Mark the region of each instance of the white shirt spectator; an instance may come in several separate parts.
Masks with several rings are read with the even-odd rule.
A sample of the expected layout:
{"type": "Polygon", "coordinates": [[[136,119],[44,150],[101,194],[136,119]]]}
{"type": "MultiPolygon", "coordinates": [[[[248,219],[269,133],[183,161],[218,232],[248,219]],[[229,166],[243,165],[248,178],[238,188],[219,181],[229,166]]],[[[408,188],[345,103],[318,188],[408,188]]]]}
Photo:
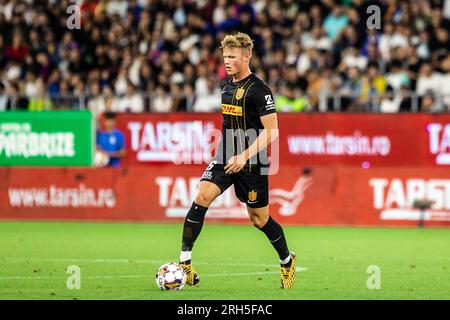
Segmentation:
{"type": "Polygon", "coordinates": [[[192,34],[186,38],[182,39],[179,44],[179,48],[180,50],[185,52],[192,48],[194,45],[200,41],[200,36],[197,34],[192,34]]]}
{"type": "Polygon", "coordinates": [[[360,70],[365,70],[367,65],[367,58],[361,55],[360,56],[350,55],[351,54],[347,55],[343,58],[343,62],[346,66],[348,68],[355,67],[359,69],[360,70]]]}
{"type": "Polygon", "coordinates": [[[38,92],[36,81],[27,81],[25,84],[24,90],[24,94],[27,96],[32,97],[36,97],[38,92]]]}
{"type": "Polygon", "coordinates": [[[19,79],[21,73],[21,69],[20,65],[15,63],[12,63],[8,65],[8,66],[5,73],[6,79],[6,80],[10,81],[14,81],[18,79],[19,79]]]}
{"type": "Polygon", "coordinates": [[[391,46],[390,44],[392,36],[387,34],[384,34],[380,36],[380,37],[378,45],[378,48],[381,54],[382,59],[386,61],[389,61],[390,59],[390,50],[391,46]]]}
{"type": "MultiPolygon", "coordinates": [[[[221,6],[220,4],[214,8],[213,12],[213,16],[212,18],[214,25],[218,25],[224,21],[225,21],[226,17],[226,10],[225,6],[221,6]]],[[[224,2],[226,6],[226,1],[220,1],[223,3],[224,2]]]]}
{"type": "Polygon", "coordinates": [[[301,54],[297,62],[297,69],[298,73],[302,75],[306,73],[311,67],[311,60],[310,56],[308,52],[305,52],[301,54]]]}
{"type": "Polygon", "coordinates": [[[221,90],[217,89],[211,93],[205,94],[198,96],[194,104],[193,109],[194,112],[213,112],[218,111],[220,110],[221,100],[221,96],[220,91],[221,90]]]}
{"type": "Polygon", "coordinates": [[[128,81],[126,73],[121,72],[118,76],[116,81],[114,85],[114,89],[116,94],[118,95],[122,95],[126,93],[127,85],[127,81],[128,81]]]}
{"type": "Polygon", "coordinates": [[[418,78],[416,88],[416,93],[419,95],[423,95],[426,91],[430,90],[434,92],[435,94],[439,94],[441,93],[442,83],[442,78],[440,74],[436,72],[433,72],[432,74],[428,76],[420,75],[418,78]]]}
{"type": "Polygon", "coordinates": [[[306,49],[312,48],[320,50],[330,50],[332,47],[332,42],[330,38],[325,36],[321,36],[317,38],[313,37],[310,33],[305,33],[301,38],[301,40],[302,46],[306,49]]]}
{"type": "Polygon", "coordinates": [[[441,85],[440,93],[443,95],[443,101],[446,106],[447,106],[447,110],[450,111],[450,72],[441,75],[441,81],[440,79],[441,85]]]}
{"type": "Polygon", "coordinates": [[[440,79],[441,87],[440,92],[444,95],[449,95],[450,97],[450,72],[442,74],[441,75],[440,79]]]}
{"type": "Polygon", "coordinates": [[[106,105],[105,100],[103,96],[97,96],[97,97],[89,99],[88,104],[88,108],[91,112],[95,120],[96,119],[97,119],[100,114],[106,111],[106,105]]]}
{"type": "Polygon", "coordinates": [[[410,85],[410,81],[406,72],[400,71],[398,71],[393,73],[389,73],[386,77],[386,79],[389,85],[396,91],[401,90],[399,89],[403,86],[408,86],[410,85]]]}
{"type": "Polygon", "coordinates": [[[152,102],[152,111],[155,112],[170,112],[172,107],[173,102],[173,98],[169,95],[165,93],[162,90],[158,89],[156,91],[156,95],[152,102]]]}
{"type": "Polygon", "coordinates": [[[0,112],[3,111],[5,111],[7,106],[8,101],[8,97],[4,94],[0,94],[0,112]]]}
{"type": "Polygon", "coordinates": [[[408,38],[403,35],[399,33],[394,33],[394,34],[390,40],[390,48],[401,47],[406,48],[404,47],[408,47],[409,43],[408,42],[408,38]]]}
{"type": "Polygon", "coordinates": [[[140,80],[139,73],[142,66],[142,63],[143,57],[137,57],[139,58],[135,59],[129,69],[128,74],[129,79],[135,86],[139,86],[140,82],[140,80]]]}
{"type": "Polygon", "coordinates": [[[109,1],[106,9],[108,16],[112,16],[112,15],[117,13],[119,16],[124,17],[126,14],[128,7],[128,5],[127,1],[121,0],[117,0],[113,1],[109,1]]]}
{"type": "Polygon", "coordinates": [[[142,98],[141,95],[136,93],[130,96],[127,96],[127,95],[123,97],[119,100],[117,108],[118,108],[118,112],[126,112],[139,113],[144,112],[144,103],[142,98]]]}
{"type": "Polygon", "coordinates": [[[203,95],[208,94],[208,90],[207,79],[204,77],[199,77],[195,82],[195,91],[196,95],[200,96],[203,95]]]}
{"type": "Polygon", "coordinates": [[[402,100],[402,98],[401,96],[397,94],[393,99],[386,98],[382,99],[381,103],[380,104],[380,111],[384,113],[396,113],[399,111],[402,100]]]}

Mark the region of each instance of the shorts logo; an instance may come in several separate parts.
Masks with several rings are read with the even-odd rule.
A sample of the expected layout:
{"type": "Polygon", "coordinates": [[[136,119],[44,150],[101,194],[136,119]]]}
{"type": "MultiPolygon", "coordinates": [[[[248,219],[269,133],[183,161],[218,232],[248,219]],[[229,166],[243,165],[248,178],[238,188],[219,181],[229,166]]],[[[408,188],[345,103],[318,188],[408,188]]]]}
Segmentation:
{"type": "Polygon", "coordinates": [[[205,171],[202,176],[202,179],[206,179],[211,180],[212,178],[212,172],[210,171],[205,171]]]}
{"type": "Polygon", "coordinates": [[[236,91],[235,98],[238,100],[240,100],[243,96],[245,92],[245,89],[239,88],[236,91]]]}
{"type": "Polygon", "coordinates": [[[248,196],[248,200],[253,202],[254,201],[257,199],[257,191],[253,190],[251,190],[250,192],[249,190],[248,196]]]}

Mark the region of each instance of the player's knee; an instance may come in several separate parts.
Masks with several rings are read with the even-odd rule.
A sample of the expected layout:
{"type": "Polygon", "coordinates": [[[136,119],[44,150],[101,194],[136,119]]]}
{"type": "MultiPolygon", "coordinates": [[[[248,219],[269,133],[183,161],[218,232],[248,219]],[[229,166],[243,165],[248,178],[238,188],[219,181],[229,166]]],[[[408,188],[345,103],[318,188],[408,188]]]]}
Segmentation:
{"type": "Polygon", "coordinates": [[[254,226],[260,229],[261,228],[264,226],[267,221],[260,216],[258,215],[250,215],[250,218],[254,226]]]}
{"type": "Polygon", "coordinates": [[[205,207],[209,207],[213,199],[206,194],[204,193],[199,193],[196,198],[195,201],[198,205],[205,207]]]}

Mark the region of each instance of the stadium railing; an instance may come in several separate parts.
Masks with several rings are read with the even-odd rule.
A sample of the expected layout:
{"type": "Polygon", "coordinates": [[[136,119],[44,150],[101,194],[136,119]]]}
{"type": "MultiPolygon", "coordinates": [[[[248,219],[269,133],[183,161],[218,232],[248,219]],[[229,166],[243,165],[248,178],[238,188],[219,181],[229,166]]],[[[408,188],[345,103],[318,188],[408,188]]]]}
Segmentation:
{"type": "MultiPolygon", "coordinates": [[[[380,108],[383,99],[395,100],[399,105],[402,101],[406,101],[407,110],[403,109],[399,111],[407,111],[415,113],[422,111],[421,101],[426,97],[432,98],[433,104],[433,109],[427,112],[450,112],[450,95],[430,94],[421,95],[409,92],[405,93],[363,96],[358,94],[338,93],[329,94],[325,93],[317,95],[304,95],[296,96],[296,98],[304,98],[308,101],[308,105],[305,111],[314,112],[345,112],[349,111],[372,112],[376,113],[383,112],[380,108]]],[[[31,111],[48,110],[84,110],[89,108],[90,101],[95,98],[112,99],[116,103],[125,97],[124,95],[102,96],[94,96],[87,94],[71,94],[57,95],[53,94],[42,97],[37,97],[21,95],[12,96],[4,95],[0,95],[0,111],[7,111],[6,101],[10,100],[10,105],[8,110],[27,110],[31,111]]],[[[146,112],[155,112],[153,109],[153,103],[156,95],[140,92],[138,94],[142,99],[144,106],[146,112]]],[[[186,107],[188,112],[196,112],[192,108],[192,103],[186,107]]],[[[194,96],[188,96],[190,102],[195,101],[194,96]]],[[[275,94],[275,101],[279,95],[275,94]]],[[[112,110],[114,111],[121,112],[121,110],[112,110]]],[[[220,106],[216,106],[216,111],[220,106]]]]}

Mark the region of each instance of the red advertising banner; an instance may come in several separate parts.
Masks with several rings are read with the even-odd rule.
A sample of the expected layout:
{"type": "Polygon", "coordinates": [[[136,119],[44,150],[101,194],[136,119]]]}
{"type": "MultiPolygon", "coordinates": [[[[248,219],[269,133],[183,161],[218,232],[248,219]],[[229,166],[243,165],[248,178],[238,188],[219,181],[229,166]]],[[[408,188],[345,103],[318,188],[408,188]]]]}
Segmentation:
{"type": "Polygon", "coordinates": [[[220,140],[221,119],[221,115],[217,114],[194,114],[190,113],[182,114],[122,114],[117,117],[117,127],[125,134],[127,149],[127,155],[123,160],[124,165],[175,164],[173,163],[196,164],[206,164],[211,160],[212,150],[220,140]],[[216,134],[215,138],[210,134],[216,134]]]}
{"type": "MultiPolygon", "coordinates": [[[[318,166],[310,167],[285,165],[280,167],[278,174],[270,177],[270,212],[280,223],[295,225],[319,225],[416,226],[422,214],[427,226],[450,226],[450,172],[448,168],[386,167],[365,169],[346,166],[318,166]],[[432,202],[431,208],[423,212],[413,207],[414,200],[428,200],[432,202]]],[[[182,222],[196,194],[199,180],[204,168],[200,166],[157,166],[141,167],[133,166],[120,169],[52,168],[0,168],[0,219],[103,220],[138,221],[167,221],[182,222]]],[[[232,186],[218,198],[208,210],[207,220],[211,222],[229,222],[250,224],[245,205],[236,200],[232,186]]]]}
{"type": "MultiPolygon", "coordinates": [[[[284,165],[306,165],[310,166],[331,165],[349,165],[367,169],[375,167],[413,166],[450,167],[450,114],[278,114],[280,132],[279,147],[279,164],[284,165]]],[[[220,139],[221,114],[121,114],[118,118],[118,126],[125,134],[129,153],[124,160],[124,165],[141,165],[181,163],[209,163],[212,145],[220,139]]]]}

